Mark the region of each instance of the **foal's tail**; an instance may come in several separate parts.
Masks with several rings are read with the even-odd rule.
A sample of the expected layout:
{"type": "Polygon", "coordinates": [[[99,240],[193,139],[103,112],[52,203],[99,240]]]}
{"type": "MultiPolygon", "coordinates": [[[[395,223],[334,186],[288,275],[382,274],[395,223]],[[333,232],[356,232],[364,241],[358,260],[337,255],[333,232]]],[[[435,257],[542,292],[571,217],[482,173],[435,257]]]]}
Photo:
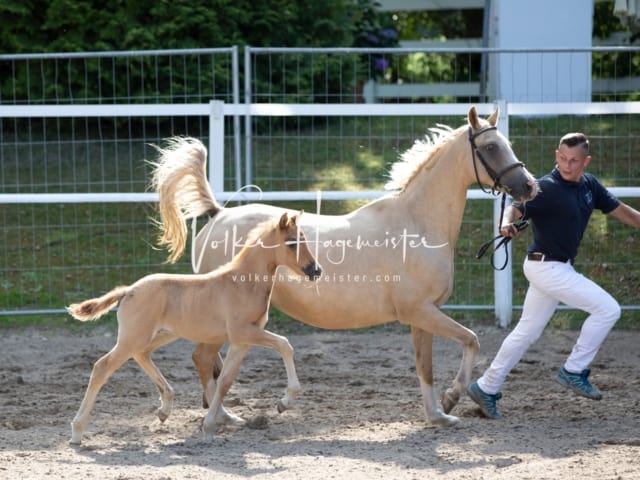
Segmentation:
{"type": "Polygon", "coordinates": [[[159,206],[160,220],[157,224],[160,229],[159,244],[167,247],[169,254],[167,261],[172,264],[183,254],[186,245],[188,236],[186,220],[197,217],[206,213],[210,216],[214,216],[221,208],[214,197],[206,177],[206,164],[207,150],[200,140],[190,137],[173,137],[166,139],[167,145],[164,149],[154,145],[159,154],[158,161],[152,163],[154,168],[151,185],[159,195],[159,206]]]}
{"type": "Polygon", "coordinates": [[[129,290],[129,286],[119,286],[100,297],[88,300],[78,304],[72,304],[67,307],[67,311],[76,319],[82,321],[86,321],[96,319],[105,314],[110,309],[116,305],[126,294],[129,290]]]}

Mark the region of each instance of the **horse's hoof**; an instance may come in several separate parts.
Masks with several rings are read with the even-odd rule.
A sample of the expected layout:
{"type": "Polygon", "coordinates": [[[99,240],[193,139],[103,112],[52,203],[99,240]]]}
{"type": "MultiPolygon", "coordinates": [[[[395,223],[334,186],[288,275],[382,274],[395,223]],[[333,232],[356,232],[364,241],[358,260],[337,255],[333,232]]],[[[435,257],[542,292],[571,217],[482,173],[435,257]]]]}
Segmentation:
{"type": "Polygon", "coordinates": [[[242,418],[234,415],[230,415],[227,419],[226,423],[227,425],[238,426],[243,426],[246,422],[247,421],[242,418]]]}
{"type": "Polygon", "coordinates": [[[244,419],[238,416],[231,414],[225,410],[223,410],[217,419],[216,423],[220,425],[237,426],[243,426],[246,422],[244,419]]]}
{"type": "Polygon", "coordinates": [[[80,445],[82,440],[83,434],[83,429],[76,425],[75,422],[72,422],[71,425],[72,434],[69,443],[73,445],[80,445]]]}
{"type": "Polygon", "coordinates": [[[282,413],[288,409],[288,408],[282,400],[279,400],[277,403],[277,409],[278,413],[282,413]]]}
{"type": "Polygon", "coordinates": [[[72,445],[80,445],[82,440],[82,433],[72,432],[72,434],[71,438],[69,442],[72,445]]]}
{"type": "Polygon", "coordinates": [[[429,419],[429,422],[433,425],[441,427],[452,427],[457,425],[460,423],[460,419],[458,417],[451,415],[443,414],[435,418],[429,419]]]}
{"type": "Polygon", "coordinates": [[[164,410],[158,409],[156,413],[158,418],[161,423],[164,423],[167,419],[169,417],[169,413],[162,411],[164,410]]]}
{"type": "Polygon", "coordinates": [[[460,398],[459,394],[452,393],[452,389],[449,389],[443,393],[441,397],[441,402],[444,413],[447,414],[458,404],[460,398]]]}

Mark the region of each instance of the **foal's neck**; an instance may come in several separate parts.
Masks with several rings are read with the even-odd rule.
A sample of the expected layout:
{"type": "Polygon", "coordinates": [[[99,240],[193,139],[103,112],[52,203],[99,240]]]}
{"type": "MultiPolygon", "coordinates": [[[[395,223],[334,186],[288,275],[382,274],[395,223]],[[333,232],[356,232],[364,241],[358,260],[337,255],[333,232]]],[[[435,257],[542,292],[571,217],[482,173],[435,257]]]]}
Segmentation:
{"type": "Polygon", "coordinates": [[[279,248],[287,248],[277,244],[275,246],[261,238],[256,242],[245,246],[233,261],[230,267],[235,273],[259,277],[261,283],[271,288],[276,270],[278,266],[276,259],[275,251],[279,248]]]}

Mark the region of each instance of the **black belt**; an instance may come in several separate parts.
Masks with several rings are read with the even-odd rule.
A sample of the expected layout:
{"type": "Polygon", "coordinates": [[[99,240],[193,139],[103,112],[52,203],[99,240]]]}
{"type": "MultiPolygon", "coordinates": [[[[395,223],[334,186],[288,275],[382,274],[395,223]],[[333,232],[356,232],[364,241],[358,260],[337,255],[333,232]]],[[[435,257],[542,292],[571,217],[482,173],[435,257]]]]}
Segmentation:
{"type": "Polygon", "coordinates": [[[527,259],[531,261],[538,261],[542,262],[549,261],[553,261],[565,263],[570,262],[572,265],[574,262],[574,260],[567,257],[557,257],[552,255],[548,255],[540,252],[532,252],[527,254],[527,259]]]}

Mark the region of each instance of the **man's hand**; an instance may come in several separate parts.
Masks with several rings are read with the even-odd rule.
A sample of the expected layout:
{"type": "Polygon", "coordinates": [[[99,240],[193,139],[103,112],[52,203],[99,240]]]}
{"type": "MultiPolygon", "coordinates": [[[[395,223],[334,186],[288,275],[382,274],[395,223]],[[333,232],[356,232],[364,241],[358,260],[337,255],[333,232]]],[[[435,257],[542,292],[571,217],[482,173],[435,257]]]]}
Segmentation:
{"type": "Polygon", "coordinates": [[[516,225],[515,223],[508,223],[510,224],[505,224],[501,226],[500,230],[500,234],[504,237],[513,238],[517,237],[519,235],[520,231],[516,225]]]}

